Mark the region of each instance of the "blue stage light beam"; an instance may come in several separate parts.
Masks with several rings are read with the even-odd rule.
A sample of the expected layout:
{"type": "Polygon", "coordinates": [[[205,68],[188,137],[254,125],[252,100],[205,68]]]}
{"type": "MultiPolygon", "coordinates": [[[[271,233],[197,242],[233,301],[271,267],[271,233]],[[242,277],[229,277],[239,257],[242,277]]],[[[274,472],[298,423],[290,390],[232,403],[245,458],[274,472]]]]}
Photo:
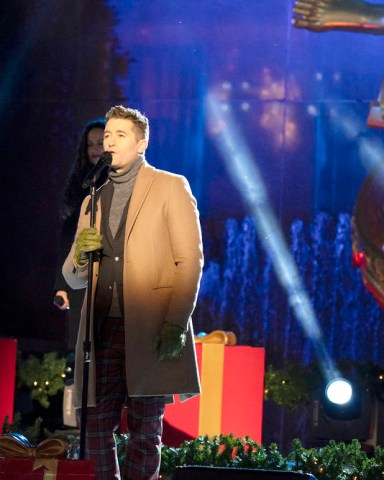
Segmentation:
{"type": "Polygon", "coordinates": [[[334,107],[329,108],[329,118],[334,127],[341,131],[346,138],[352,141],[356,141],[359,151],[361,161],[367,172],[377,168],[384,162],[384,144],[381,138],[377,137],[366,138],[360,133],[365,131],[366,125],[352,108],[345,108],[341,111],[334,107]]]}
{"type": "Polygon", "coordinates": [[[270,203],[263,179],[251,153],[233,118],[228,104],[218,100],[212,95],[208,95],[207,100],[208,119],[214,139],[223,159],[226,168],[233,182],[240,192],[254,220],[260,240],[271,258],[277,278],[287,294],[289,303],[307,336],[311,339],[322,369],[323,374],[328,382],[340,376],[325,346],[322,335],[315,312],[308,296],[297,267],[291,255],[272,209],[270,203]]]}
{"type": "Polygon", "coordinates": [[[360,156],[365,167],[368,172],[379,167],[383,163],[384,159],[384,144],[381,139],[377,138],[368,139],[366,138],[360,138],[358,145],[360,156]]]}

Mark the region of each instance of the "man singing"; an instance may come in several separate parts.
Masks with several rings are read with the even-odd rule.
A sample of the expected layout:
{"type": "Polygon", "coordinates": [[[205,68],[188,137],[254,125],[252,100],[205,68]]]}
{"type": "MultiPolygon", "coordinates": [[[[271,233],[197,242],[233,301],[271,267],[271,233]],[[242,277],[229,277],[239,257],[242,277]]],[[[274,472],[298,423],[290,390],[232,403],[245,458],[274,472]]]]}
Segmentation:
{"type": "MultiPolygon", "coordinates": [[[[88,252],[98,252],[93,271],[91,314],[91,352],[86,437],[86,458],[96,461],[96,479],[150,480],[159,478],[162,425],[165,404],[171,402],[174,394],[181,394],[182,400],[199,394],[200,390],[191,318],[196,302],[203,265],[202,240],[196,201],[185,178],[150,166],[144,157],[149,137],[149,120],[137,110],[116,105],[105,114],[107,122],[104,133],[104,150],[112,153],[112,164],[108,180],[97,192],[95,228],[90,227],[89,196],[82,204],[75,241],[63,267],[64,277],[71,287],[76,289],[88,287],[88,252]],[[123,471],[120,477],[113,434],[119,424],[122,409],[126,404],[129,438],[123,471]]],[[[76,350],[75,385],[75,407],[80,409],[82,394],[83,344],[85,335],[86,301],[83,307],[76,350]]]]}

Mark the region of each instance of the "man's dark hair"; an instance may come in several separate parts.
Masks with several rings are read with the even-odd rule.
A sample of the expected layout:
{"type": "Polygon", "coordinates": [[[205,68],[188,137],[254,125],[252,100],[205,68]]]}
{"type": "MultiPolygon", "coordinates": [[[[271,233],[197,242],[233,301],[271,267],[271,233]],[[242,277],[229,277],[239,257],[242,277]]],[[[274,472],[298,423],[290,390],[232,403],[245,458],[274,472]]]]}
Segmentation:
{"type": "Polygon", "coordinates": [[[140,135],[140,140],[144,139],[148,141],[149,137],[149,123],[148,118],[139,111],[139,110],[126,107],[120,105],[112,107],[107,113],[105,117],[107,121],[113,118],[118,118],[131,120],[134,124],[138,131],[140,135]]]}

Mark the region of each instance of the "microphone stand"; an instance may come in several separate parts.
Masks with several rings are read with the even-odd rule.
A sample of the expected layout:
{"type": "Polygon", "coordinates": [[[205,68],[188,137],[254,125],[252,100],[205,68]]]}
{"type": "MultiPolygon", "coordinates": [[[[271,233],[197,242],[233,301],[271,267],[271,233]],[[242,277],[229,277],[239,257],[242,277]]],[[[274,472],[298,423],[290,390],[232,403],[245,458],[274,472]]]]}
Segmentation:
{"type": "MultiPolygon", "coordinates": [[[[92,293],[93,273],[93,267],[95,252],[89,252],[88,275],[88,280],[86,306],[86,321],[85,338],[83,344],[83,373],[82,396],[81,421],[80,426],[80,448],[79,459],[84,461],[85,455],[86,425],[87,421],[88,390],[89,378],[89,371],[91,347],[90,332],[91,310],[92,293]]],[[[96,212],[95,205],[95,189],[96,177],[90,186],[90,227],[95,227],[95,216],[96,212]]]]}

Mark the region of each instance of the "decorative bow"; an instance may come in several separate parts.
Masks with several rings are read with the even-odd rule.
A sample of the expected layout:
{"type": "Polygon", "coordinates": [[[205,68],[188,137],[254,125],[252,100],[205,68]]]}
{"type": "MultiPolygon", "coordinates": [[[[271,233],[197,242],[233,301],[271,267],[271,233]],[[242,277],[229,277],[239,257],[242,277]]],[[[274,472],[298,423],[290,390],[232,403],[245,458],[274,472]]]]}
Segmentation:
{"type": "Polygon", "coordinates": [[[31,445],[26,438],[18,434],[8,434],[0,436],[0,455],[9,457],[40,458],[65,458],[67,454],[69,443],[66,439],[58,437],[52,437],[43,441],[36,446],[31,445]]]}
{"type": "Polygon", "coordinates": [[[7,434],[0,437],[0,454],[7,457],[26,458],[31,458],[35,460],[32,469],[33,471],[41,468],[45,469],[44,478],[56,479],[58,464],[58,459],[66,457],[69,443],[66,439],[58,437],[53,437],[45,440],[38,444],[36,447],[30,444],[28,440],[23,435],[17,434],[7,434]]]}
{"type": "Polygon", "coordinates": [[[201,343],[222,344],[232,346],[236,345],[237,341],[237,338],[234,332],[217,330],[210,333],[211,334],[206,334],[201,336],[199,335],[194,337],[196,343],[201,343]]]}

